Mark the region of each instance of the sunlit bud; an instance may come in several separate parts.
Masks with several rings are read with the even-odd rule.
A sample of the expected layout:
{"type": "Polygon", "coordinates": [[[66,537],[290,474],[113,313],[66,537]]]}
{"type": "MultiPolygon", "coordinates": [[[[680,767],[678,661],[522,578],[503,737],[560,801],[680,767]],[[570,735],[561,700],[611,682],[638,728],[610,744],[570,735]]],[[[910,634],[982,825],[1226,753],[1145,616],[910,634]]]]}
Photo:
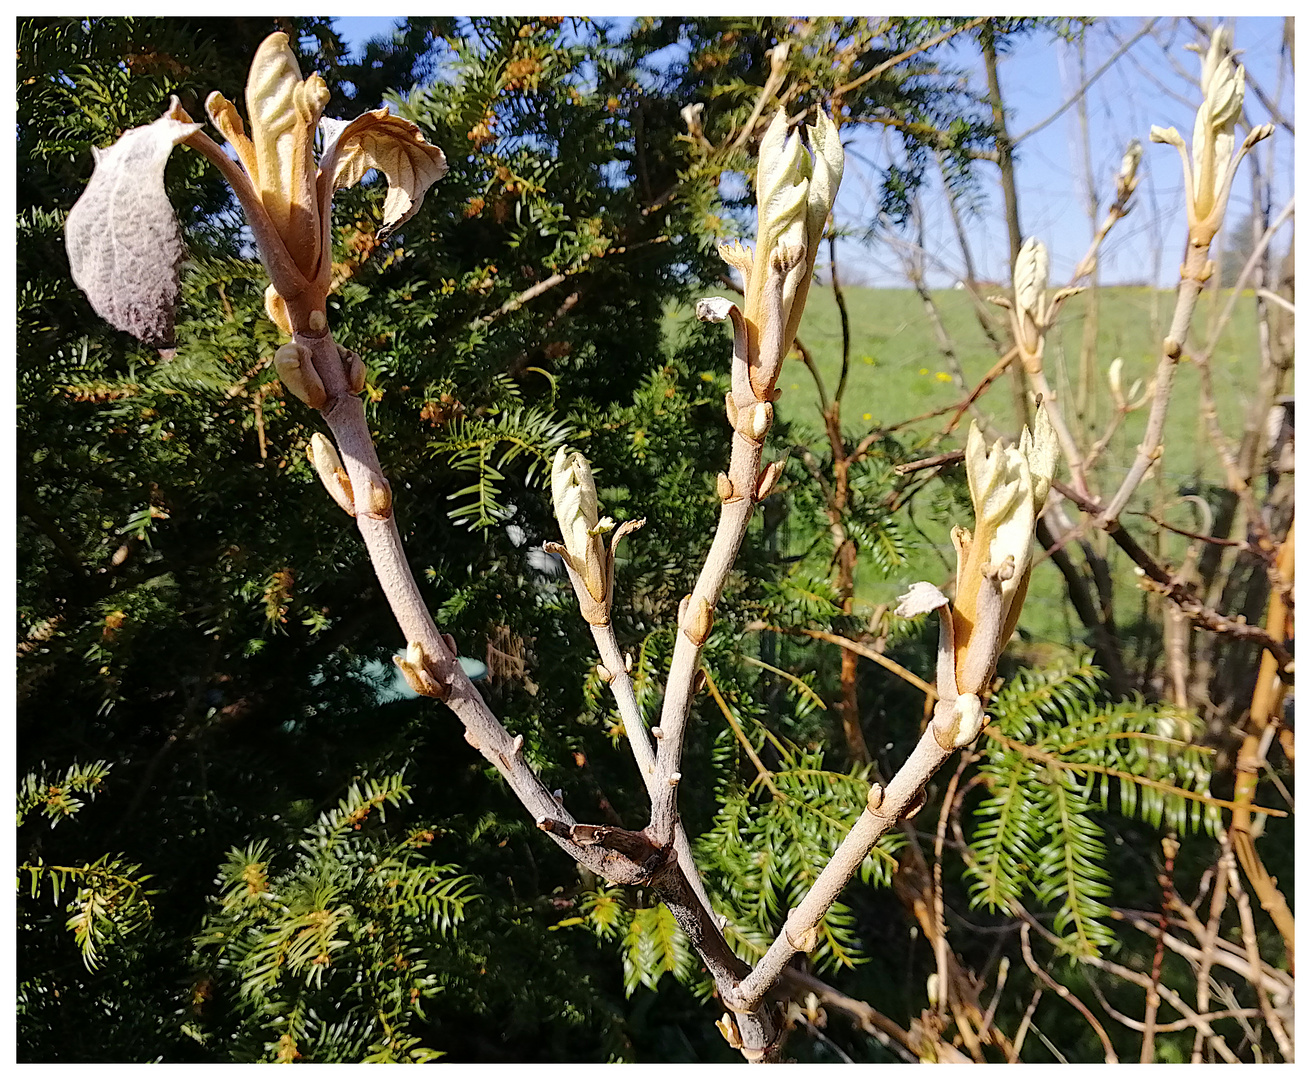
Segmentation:
{"type": "Polygon", "coordinates": [[[367,513],[376,518],[385,518],[391,515],[392,507],[392,494],[390,484],[386,479],[382,479],[381,484],[368,484],[368,490],[367,513]]]}
{"type": "Polygon", "coordinates": [[[1122,160],[1119,176],[1123,181],[1133,181],[1136,177],[1143,153],[1141,141],[1136,138],[1130,141],[1122,160]]]}
{"type": "Polygon", "coordinates": [[[1192,149],[1195,214],[1199,219],[1206,218],[1224,191],[1228,166],[1234,150],[1234,128],[1241,116],[1244,93],[1244,67],[1233,61],[1227,32],[1219,27],[1214,33],[1202,63],[1202,87],[1204,101],[1196,116],[1192,149]]]}
{"type": "Polygon", "coordinates": [[[292,342],[280,346],[274,355],[274,367],[279,378],[292,394],[313,408],[321,408],[326,402],[327,396],[321,380],[313,364],[310,348],[292,342]]]}
{"type": "Polygon", "coordinates": [[[421,644],[417,641],[410,641],[404,654],[393,655],[393,661],[401,672],[410,688],[422,696],[441,697],[445,696],[445,688],[434,676],[430,670],[427,659],[421,644]]]}
{"type": "Polygon", "coordinates": [[[1242,116],[1245,76],[1243,65],[1235,63],[1227,31],[1218,27],[1202,60],[1201,85],[1204,99],[1195,118],[1191,154],[1175,128],[1151,127],[1151,141],[1169,143],[1179,150],[1183,163],[1186,187],[1185,195],[1191,237],[1194,245],[1209,245],[1219,227],[1237,167],[1242,158],[1255,144],[1273,133],[1273,125],[1263,125],[1253,129],[1235,153],[1235,126],[1242,116]]]}
{"type": "Polygon", "coordinates": [[[699,647],[708,639],[713,623],[713,610],[705,597],[698,597],[685,603],[680,614],[680,621],[683,630],[692,642],[699,647]]]}
{"type": "Polygon", "coordinates": [[[1125,405],[1125,400],[1122,388],[1122,379],[1123,359],[1117,356],[1108,367],[1107,377],[1112,397],[1118,409],[1123,409],[1125,405]]]}
{"type": "MultiPolygon", "coordinates": [[[[737,243],[720,248],[725,261],[743,274],[745,294],[743,313],[751,329],[751,385],[759,400],[768,400],[783,359],[791,347],[801,317],[821,237],[842,177],[844,156],[837,128],[828,116],[820,113],[816,124],[808,128],[809,152],[797,132],[790,132],[786,111],[781,109],[773,117],[760,143],[756,181],[757,203],[757,240],[754,253],[737,243]]],[[[775,50],[774,62],[783,62],[787,57],[775,50]]]]}
{"type": "Polygon", "coordinates": [[[1035,324],[1041,327],[1045,294],[1048,282],[1048,253],[1044,244],[1035,237],[1030,237],[1024,243],[1015,264],[1014,282],[1017,310],[1028,314],[1035,324]]]}
{"type": "Polygon", "coordinates": [[[1120,170],[1116,180],[1117,190],[1117,202],[1124,204],[1136,189],[1138,182],[1137,175],[1143,152],[1142,143],[1137,139],[1133,139],[1129,144],[1122,161],[1120,170]]]}
{"type": "Polygon", "coordinates": [[[351,516],[355,516],[355,508],[351,484],[347,473],[335,448],[327,438],[319,432],[312,436],[307,452],[308,456],[324,486],[337,504],[351,516]]]}
{"type": "Polygon", "coordinates": [[[956,674],[959,694],[980,693],[985,688],[999,653],[1013,631],[1027,587],[1036,518],[1043,508],[1053,477],[1058,450],[1055,433],[1044,408],[1036,410],[1034,433],[1025,428],[1017,446],[1006,447],[998,440],[989,451],[977,424],[973,424],[967,441],[965,463],[975,515],[975,529],[972,535],[961,529],[952,534],[958,549],[957,593],[953,611],[956,674]],[[986,640],[971,640],[978,629],[986,640]]]}
{"type": "Polygon", "coordinates": [[[552,495],[557,519],[570,565],[583,581],[594,600],[603,601],[606,595],[605,566],[605,549],[599,535],[601,531],[596,490],[590,466],[581,453],[569,453],[565,447],[560,447],[552,464],[552,495]]]}
{"type": "Polygon", "coordinates": [[[277,291],[276,287],[271,284],[265,289],[265,308],[269,317],[283,334],[290,337],[293,332],[285,300],[277,291]]]}

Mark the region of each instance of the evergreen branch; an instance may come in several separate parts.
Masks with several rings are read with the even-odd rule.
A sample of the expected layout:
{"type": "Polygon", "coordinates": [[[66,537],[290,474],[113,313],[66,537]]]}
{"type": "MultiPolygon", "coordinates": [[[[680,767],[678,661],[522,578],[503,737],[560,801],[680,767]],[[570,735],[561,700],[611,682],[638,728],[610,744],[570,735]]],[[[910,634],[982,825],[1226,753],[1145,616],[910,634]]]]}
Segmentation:
{"type": "MultiPolygon", "coordinates": [[[[992,724],[984,728],[984,733],[1008,748],[1023,754],[1030,759],[1063,771],[1103,775],[1123,782],[1160,791],[1175,797],[1214,807],[1233,810],[1236,804],[1232,801],[1193,791],[1160,781],[1095,764],[1065,761],[1053,754],[1049,754],[1009,738],[992,724]]],[[[1287,812],[1278,809],[1252,806],[1252,811],[1276,817],[1287,817],[1287,812]]]]}

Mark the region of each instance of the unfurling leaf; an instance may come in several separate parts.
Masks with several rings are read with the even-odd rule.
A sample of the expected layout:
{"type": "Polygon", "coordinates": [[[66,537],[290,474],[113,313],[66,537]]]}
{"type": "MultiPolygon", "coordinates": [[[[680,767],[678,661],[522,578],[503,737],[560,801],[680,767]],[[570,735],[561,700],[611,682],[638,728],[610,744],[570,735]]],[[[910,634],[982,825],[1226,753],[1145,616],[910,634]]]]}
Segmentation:
{"type": "Polygon", "coordinates": [[[445,154],[437,147],[426,142],[416,124],[390,114],[385,107],[361,115],[343,126],[335,124],[325,130],[325,146],[320,170],[331,175],[333,191],[356,185],[370,169],[378,169],[387,177],[388,187],[379,237],[383,239],[416,213],[428,188],[447,172],[445,154]]]}
{"type": "Polygon", "coordinates": [[[172,148],[202,128],[164,117],[148,125],[130,129],[110,148],[96,151],[96,165],[88,186],[69,212],[65,229],[66,246],[73,280],[87,296],[96,312],[112,325],[151,345],[172,345],[175,308],[179,293],[179,265],[183,256],[182,236],[163,184],[164,167],[172,148]]]}

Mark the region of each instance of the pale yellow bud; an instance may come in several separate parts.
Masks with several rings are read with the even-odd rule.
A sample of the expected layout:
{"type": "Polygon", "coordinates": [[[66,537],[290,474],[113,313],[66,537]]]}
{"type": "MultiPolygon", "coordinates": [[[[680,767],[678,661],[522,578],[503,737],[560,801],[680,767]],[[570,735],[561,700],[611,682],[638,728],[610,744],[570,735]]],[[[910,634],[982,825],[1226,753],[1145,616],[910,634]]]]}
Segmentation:
{"type": "Polygon", "coordinates": [[[560,527],[567,556],[573,569],[582,579],[592,597],[600,603],[606,596],[605,567],[605,549],[599,535],[602,531],[595,485],[589,463],[581,453],[569,453],[566,447],[560,447],[552,464],[552,494],[557,521],[560,527]]]}
{"type": "Polygon", "coordinates": [[[1123,358],[1117,357],[1111,363],[1108,369],[1107,377],[1112,397],[1117,407],[1123,409],[1125,402],[1122,386],[1122,380],[1123,358]]]}
{"type": "Polygon", "coordinates": [[[1016,260],[1014,278],[1017,310],[1027,314],[1038,327],[1042,327],[1045,293],[1048,282],[1048,253],[1045,245],[1035,237],[1030,237],[1024,243],[1016,260]]]}
{"type": "Polygon", "coordinates": [[[275,352],[274,365],[278,377],[292,394],[313,408],[321,408],[327,401],[326,391],[314,366],[309,348],[292,342],[285,344],[275,352]]]}
{"type": "Polygon", "coordinates": [[[352,488],[348,475],[335,448],[327,438],[319,432],[312,435],[307,454],[325,488],[337,504],[351,516],[356,516],[352,488]]]}

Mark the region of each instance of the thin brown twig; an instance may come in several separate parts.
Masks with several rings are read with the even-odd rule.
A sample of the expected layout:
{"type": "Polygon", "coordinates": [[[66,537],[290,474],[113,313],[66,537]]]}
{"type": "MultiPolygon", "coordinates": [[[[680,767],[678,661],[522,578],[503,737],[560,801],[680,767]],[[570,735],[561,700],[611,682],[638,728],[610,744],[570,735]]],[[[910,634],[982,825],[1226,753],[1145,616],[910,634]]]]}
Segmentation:
{"type": "Polygon", "coordinates": [[[781,800],[785,798],[773,781],[773,773],[765,765],[746,736],[737,720],[707,669],[703,665],[701,669],[705,676],[706,686],[756,770],[759,778],[775,798],[781,800]]]}
{"type": "Polygon", "coordinates": [[[1140,1063],[1149,1064],[1155,1059],[1155,1046],[1156,1020],[1160,997],[1158,990],[1164,956],[1167,916],[1173,895],[1173,883],[1174,861],[1179,845],[1173,837],[1167,837],[1161,842],[1165,858],[1165,868],[1159,879],[1163,890],[1161,908],[1156,929],[1156,941],[1151,970],[1150,981],[1142,1030],[1143,1034],[1140,1063]]]}
{"type": "MultiPolygon", "coordinates": [[[[864,83],[881,75],[903,61],[932,48],[959,34],[973,29],[988,21],[988,17],[978,17],[935,36],[908,49],[877,65],[854,80],[833,90],[833,96],[837,98],[843,97],[864,83]]],[[[800,116],[793,119],[799,119],[805,115],[804,111],[800,116]]]]}
{"type": "MultiPolygon", "coordinates": [[[[1210,1039],[1210,1044],[1218,1054],[1231,1064],[1240,1062],[1222,1038],[1199,1012],[1190,1008],[1174,990],[1162,984],[1157,989],[1163,999],[1201,1033],[1210,1039]]],[[[1148,976],[1129,968],[1095,955],[1080,954],[1073,957],[1079,962],[1117,976],[1142,987],[1146,990],[1150,984],[1148,976]]],[[[1023,919],[1025,923],[1054,945],[1060,947],[1060,939],[1054,936],[1037,920],[1017,903],[1011,902],[1012,911],[1023,919]]]]}
{"type": "Polygon", "coordinates": [[[786,627],[752,623],[747,629],[766,629],[771,631],[797,635],[802,635],[834,644],[876,662],[925,694],[931,699],[936,699],[937,693],[934,687],[915,674],[871,647],[837,634],[800,627],[786,627]]]}
{"type": "Polygon", "coordinates": [[[1281,677],[1291,676],[1292,656],[1282,643],[1275,640],[1265,628],[1248,624],[1245,620],[1230,618],[1205,605],[1189,586],[1162,567],[1137,542],[1116,518],[1109,518],[1109,512],[1090,499],[1082,496],[1059,481],[1053,481],[1052,487],[1066,497],[1088,516],[1081,524],[1062,537],[1035,562],[1049,556],[1092,527],[1101,528],[1143,572],[1142,586],[1166,596],[1195,623],[1210,630],[1253,642],[1270,651],[1278,662],[1281,677]]]}
{"type": "MultiPolygon", "coordinates": [[[[1221,831],[1219,838],[1221,844],[1228,888],[1239,912],[1241,932],[1250,967],[1255,971],[1260,971],[1261,961],[1250,904],[1246,893],[1242,888],[1228,835],[1221,831]]],[[[1285,1061],[1291,1062],[1293,1058],[1292,1045],[1284,1025],[1270,1001],[1260,980],[1252,980],[1261,1011],[1285,1061]]],[[[1223,887],[1225,883],[1218,883],[1217,887],[1223,887]]]]}
{"type": "Polygon", "coordinates": [[[1026,921],[1020,928],[1021,951],[1026,964],[1044,986],[1056,993],[1079,1012],[1093,1029],[1103,1046],[1105,1062],[1112,1064],[1118,1063],[1118,1059],[1105,1029],[1082,1000],[1070,990],[1052,978],[1036,962],[1032,953],[1029,936],[1029,925],[1026,921]]]}
{"type": "Polygon", "coordinates": [[[1018,1062],[1019,1056],[1038,1003],[1044,992],[1044,988],[1040,985],[1034,992],[1016,1033],[1011,1052],[1008,1056],[1008,1064],[1014,1064],[1018,1062]]]}

